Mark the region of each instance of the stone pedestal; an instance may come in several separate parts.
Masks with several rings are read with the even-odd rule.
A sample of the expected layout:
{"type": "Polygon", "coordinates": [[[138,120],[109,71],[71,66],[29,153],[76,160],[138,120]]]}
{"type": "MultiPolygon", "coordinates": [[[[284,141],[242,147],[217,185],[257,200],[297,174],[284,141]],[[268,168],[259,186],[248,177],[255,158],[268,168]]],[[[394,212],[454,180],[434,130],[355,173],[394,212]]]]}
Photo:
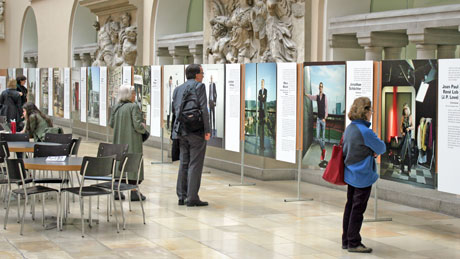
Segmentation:
{"type": "Polygon", "coordinates": [[[455,54],[457,47],[456,45],[439,45],[437,51],[437,57],[438,59],[442,59],[455,58],[455,54]]]}
{"type": "Polygon", "coordinates": [[[85,54],[80,54],[80,59],[82,64],[80,64],[84,67],[90,67],[92,62],[91,57],[89,53],[83,53],[85,54]]]}
{"type": "Polygon", "coordinates": [[[437,45],[419,44],[416,45],[417,55],[417,59],[435,59],[436,57],[436,55],[437,45]]]}

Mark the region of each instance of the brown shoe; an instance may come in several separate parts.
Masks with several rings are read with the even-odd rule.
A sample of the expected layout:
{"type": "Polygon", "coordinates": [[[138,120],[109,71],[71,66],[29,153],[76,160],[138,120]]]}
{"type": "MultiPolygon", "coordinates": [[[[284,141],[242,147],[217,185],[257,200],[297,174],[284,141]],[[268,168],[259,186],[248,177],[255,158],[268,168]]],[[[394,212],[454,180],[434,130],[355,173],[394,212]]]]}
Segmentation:
{"type": "Polygon", "coordinates": [[[369,248],[365,246],[362,244],[357,247],[351,248],[353,247],[348,247],[348,252],[361,253],[370,253],[372,252],[372,248],[369,248]]]}

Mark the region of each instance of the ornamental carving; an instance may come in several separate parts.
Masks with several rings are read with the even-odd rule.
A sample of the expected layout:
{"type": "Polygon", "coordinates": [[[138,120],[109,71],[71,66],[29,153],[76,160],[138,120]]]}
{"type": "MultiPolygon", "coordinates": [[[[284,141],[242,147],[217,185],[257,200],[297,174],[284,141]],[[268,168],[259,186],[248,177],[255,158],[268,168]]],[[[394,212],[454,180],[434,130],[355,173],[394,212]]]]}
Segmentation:
{"type": "Polygon", "coordinates": [[[298,53],[299,40],[294,39],[293,30],[294,25],[303,26],[303,18],[305,11],[305,0],[210,0],[212,16],[209,21],[211,28],[211,39],[206,50],[208,63],[238,63],[261,62],[297,62],[298,53]]]}
{"type": "Polygon", "coordinates": [[[116,21],[109,16],[106,20],[105,24],[101,26],[100,22],[95,22],[93,26],[94,26],[97,32],[97,50],[95,56],[95,60],[91,66],[134,66],[137,58],[137,26],[131,26],[131,18],[130,14],[126,12],[121,15],[119,21],[116,21]]]}
{"type": "Polygon", "coordinates": [[[0,39],[5,39],[5,21],[4,17],[5,13],[5,0],[0,0],[0,39]]]}

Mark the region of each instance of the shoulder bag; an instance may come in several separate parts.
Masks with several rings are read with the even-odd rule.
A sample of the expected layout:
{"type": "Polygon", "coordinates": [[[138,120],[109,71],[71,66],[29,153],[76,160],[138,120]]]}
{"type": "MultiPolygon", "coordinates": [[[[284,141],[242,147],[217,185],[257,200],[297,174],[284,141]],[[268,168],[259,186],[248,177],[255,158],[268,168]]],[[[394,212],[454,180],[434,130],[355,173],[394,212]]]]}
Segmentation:
{"type": "Polygon", "coordinates": [[[322,177],[324,180],[330,183],[337,185],[347,185],[344,181],[344,169],[343,146],[343,135],[341,139],[339,145],[334,145],[333,148],[331,158],[328,164],[322,177]]]}

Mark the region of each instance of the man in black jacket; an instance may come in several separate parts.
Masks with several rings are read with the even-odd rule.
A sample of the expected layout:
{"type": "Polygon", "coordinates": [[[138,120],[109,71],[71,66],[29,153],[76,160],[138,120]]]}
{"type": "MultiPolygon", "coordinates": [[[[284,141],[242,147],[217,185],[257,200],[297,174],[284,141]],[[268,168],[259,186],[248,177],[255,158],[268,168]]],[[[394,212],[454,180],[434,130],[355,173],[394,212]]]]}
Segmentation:
{"type": "Polygon", "coordinates": [[[211,134],[215,137],[216,133],[215,112],[215,108],[217,100],[217,96],[216,85],[213,81],[213,77],[212,74],[210,78],[209,91],[209,107],[210,115],[209,113],[210,119],[211,134]]]}
{"type": "Polygon", "coordinates": [[[28,91],[26,87],[25,86],[26,80],[27,80],[26,76],[22,75],[21,75],[16,78],[17,85],[15,86],[17,87],[16,90],[20,93],[21,97],[22,105],[26,103],[27,101],[27,97],[28,91]]]}
{"type": "Polygon", "coordinates": [[[175,89],[173,95],[172,109],[175,119],[172,130],[172,139],[178,139],[180,144],[180,164],[176,188],[179,201],[178,202],[179,205],[196,206],[207,206],[208,203],[200,200],[198,193],[200,186],[207,141],[210,139],[210,134],[209,117],[207,104],[206,89],[205,85],[201,83],[203,79],[203,70],[201,66],[196,64],[192,64],[187,67],[186,72],[187,81],[175,89]],[[201,112],[203,126],[202,130],[194,132],[188,132],[184,126],[180,126],[178,119],[180,116],[182,102],[184,93],[190,88],[195,88],[194,93],[199,104],[199,108],[201,112]]]}

